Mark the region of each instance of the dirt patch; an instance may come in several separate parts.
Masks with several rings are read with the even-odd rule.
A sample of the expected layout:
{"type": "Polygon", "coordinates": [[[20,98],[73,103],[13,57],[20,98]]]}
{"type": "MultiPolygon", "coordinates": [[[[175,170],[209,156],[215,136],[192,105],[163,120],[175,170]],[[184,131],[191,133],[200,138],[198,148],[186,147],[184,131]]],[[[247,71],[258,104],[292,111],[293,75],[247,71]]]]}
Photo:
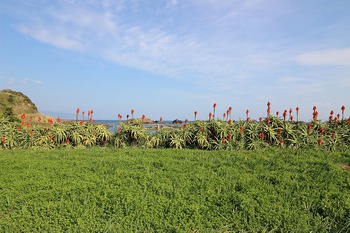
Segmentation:
{"type": "Polygon", "coordinates": [[[350,171],[350,165],[346,165],[342,164],[344,165],[340,165],[342,169],[350,171]]]}

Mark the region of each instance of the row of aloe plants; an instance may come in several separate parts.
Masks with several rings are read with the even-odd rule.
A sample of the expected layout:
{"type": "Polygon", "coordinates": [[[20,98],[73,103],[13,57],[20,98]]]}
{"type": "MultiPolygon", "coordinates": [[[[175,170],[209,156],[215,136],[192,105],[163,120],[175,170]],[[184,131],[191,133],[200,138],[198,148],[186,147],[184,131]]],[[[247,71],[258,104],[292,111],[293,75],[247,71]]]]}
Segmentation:
{"type": "Polygon", "coordinates": [[[256,149],[273,147],[288,148],[314,148],[328,150],[347,150],[350,144],[350,120],[344,120],[322,122],[314,119],[311,123],[288,121],[272,115],[258,121],[248,120],[235,122],[231,120],[227,121],[210,119],[206,121],[198,120],[184,124],[181,128],[162,128],[155,132],[149,132],[144,126],[140,120],[121,122],[117,133],[112,133],[103,125],[80,121],[65,123],[58,121],[47,124],[25,124],[18,122],[13,122],[4,118],[0,120],[1,149],[30,148],[84,147],[99,146],[112,146],[120,148],[130,147],[153,148],[185,148],[211,150],[225,149],[230,150],[256,149]]]}

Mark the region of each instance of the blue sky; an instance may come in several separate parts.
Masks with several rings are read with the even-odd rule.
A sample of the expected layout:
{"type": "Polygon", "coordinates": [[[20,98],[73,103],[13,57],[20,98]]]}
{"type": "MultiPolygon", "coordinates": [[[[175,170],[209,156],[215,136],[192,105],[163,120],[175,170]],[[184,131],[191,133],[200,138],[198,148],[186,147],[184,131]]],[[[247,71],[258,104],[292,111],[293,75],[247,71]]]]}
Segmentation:
{"type": "Polygon", "coordinates": [[[250,109],[251,117],[256,119],[266,115],[266,102],[271,101],[271,112],[300,108],[300,119],[307,120],[312,119],[312,106],[317,105],[320,118],[326,120],[331,110],[338,114],[342,105],[346,105],[346,116],[350,109],[350,1],[346,0],[186,0],[1,0],[0,8],[0,89],[10,88],[28,95],[42,112],[74,113],[77,107],[86,111],[93,108],[95,119],[117,119],[118,114],[125,116],[135,109],[135,116],[139,118],[143,114],[152,119],[193,119],[193,112],[198,111],[198,119],[207,119],[213,103],[217,103],[217,114],[219,118],[231,106],[233,119],[245,118],[245,110],[250,109]]]}

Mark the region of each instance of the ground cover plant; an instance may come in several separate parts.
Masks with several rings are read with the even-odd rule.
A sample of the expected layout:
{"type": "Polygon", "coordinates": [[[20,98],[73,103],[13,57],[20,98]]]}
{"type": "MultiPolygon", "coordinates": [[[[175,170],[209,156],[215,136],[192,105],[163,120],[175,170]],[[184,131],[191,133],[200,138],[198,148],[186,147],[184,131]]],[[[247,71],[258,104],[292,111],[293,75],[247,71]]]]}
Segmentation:
{"type": "Polygon", "coordinates": [[[16,150],[0,150],[0,232],[7,232],[243,232],[350,232],[350,174],[346,166],[350,164],[350,151],[336,152],[310,150],[272,149],[233,151],[178,150],[172,149],[120,149],[96,147],[90,149],[16,150]]]}

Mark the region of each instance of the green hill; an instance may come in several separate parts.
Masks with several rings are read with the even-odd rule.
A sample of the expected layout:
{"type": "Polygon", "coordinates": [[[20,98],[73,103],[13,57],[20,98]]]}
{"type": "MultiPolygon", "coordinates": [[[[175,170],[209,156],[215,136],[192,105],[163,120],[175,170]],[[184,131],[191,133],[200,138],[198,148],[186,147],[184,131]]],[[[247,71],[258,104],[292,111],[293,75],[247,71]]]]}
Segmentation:
{"type": "Polygon", "coordinates": [[[39,114],[39,112],[36,106],[27,96],[20,92],[13,91],[9,89],[5,89],[0,91],[0,118],[3,117],[8,117],[14,120],[14,119],[19,118],[22,113],[31,114],[39,114]]]}

